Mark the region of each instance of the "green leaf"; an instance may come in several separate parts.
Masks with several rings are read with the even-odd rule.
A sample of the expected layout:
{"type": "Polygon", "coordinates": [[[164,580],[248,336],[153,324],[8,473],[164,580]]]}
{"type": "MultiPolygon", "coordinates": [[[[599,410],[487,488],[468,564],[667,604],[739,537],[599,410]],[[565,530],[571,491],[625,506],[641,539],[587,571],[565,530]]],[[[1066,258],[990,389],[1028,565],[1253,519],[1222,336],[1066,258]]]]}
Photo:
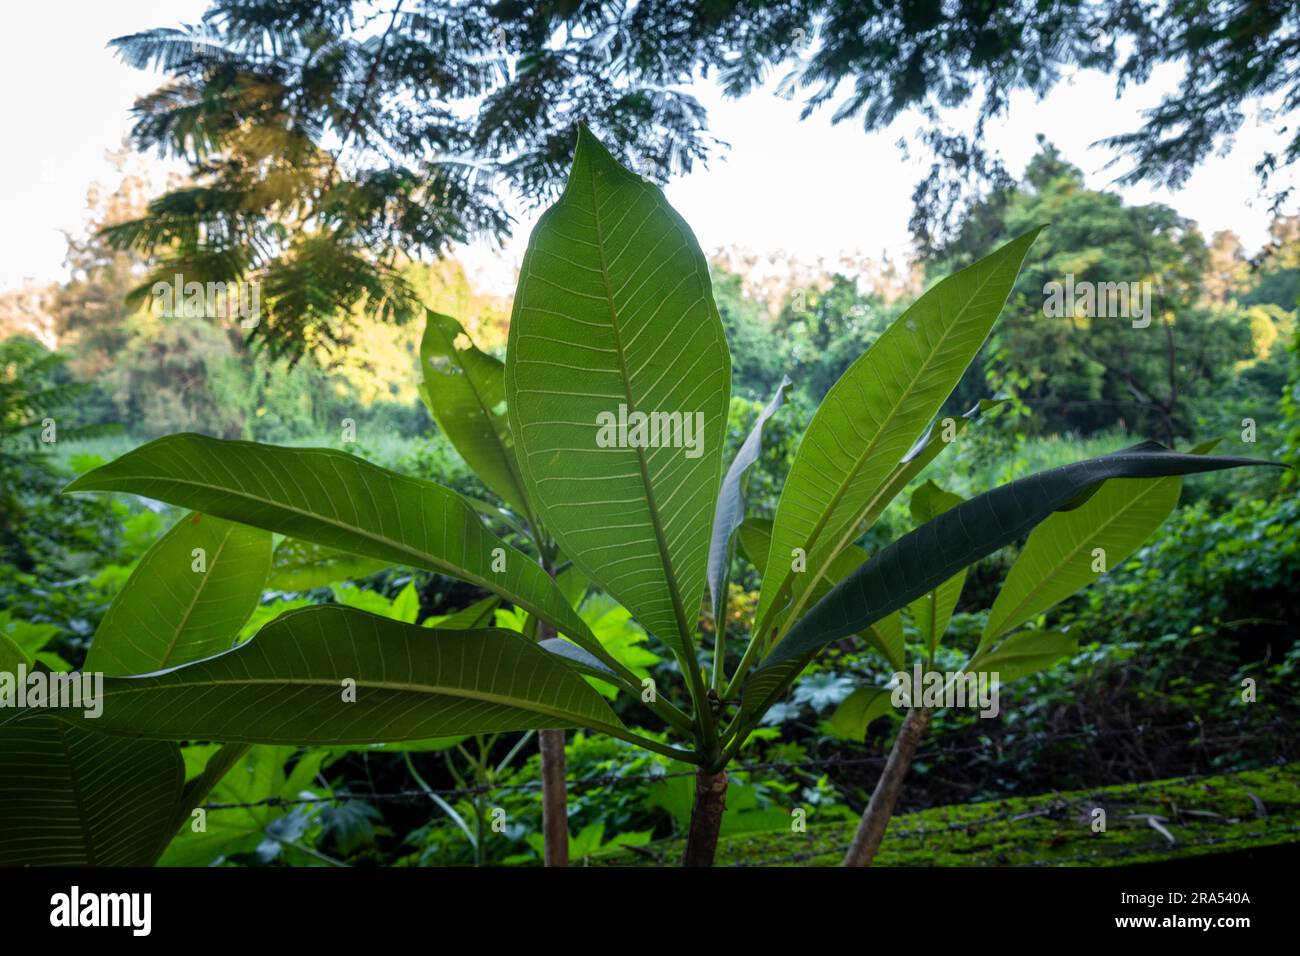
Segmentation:
{"type": "Polygon", "coordinates": [[[233,646],[241,628],[259,602],[271,565],[271,534],[205,514],[186,514],[148,550],[114,599],[97,630],[85,661],[85,669],[116,676],[147,673],[210,656],[233,646]]]}
{"type": "Polygon", "coordinates": [[[902,489],[889,480],[953,390],[986,339],[1009,294],[1039,227],[1027,232],[972,265],[940,281],[907,309],[835,383],[818,409],[802,439],[777,508],[769,565],[782,571],[764,578],[756,619],[764,623],[799,592],[816,584],[815,578],[836,553],[861,533],[863,522],[889,502],[884,494],[902,489]],[[810,579],[799,581],[787,563],[795,548],[806,554],[810,579]]]}
{"type": "Polygon", "coordinates": [[[965,669],[968,673],[998,673],[999,683],[1003,685],[1045,669],[1063,657],[1078,654],[1078,640],[1063,630],[1028,630],[1015,633],[1006,638],[992,651],[975,657],[965,669]]]}
{"type": "Polygon", "coordinates": [[[570,605],[580,609],[590,587],[590,581],[577,567],[571,566],[555,576],[557,585],[570,605]]]}
{"type": "Polygon", "coordinates": [[[494,596],[490,596],[444,617],[434,617],[423,622],[423,627],[437,627],[445,629],[466,629],[490,627],[493,620],[493,615],[500,603],[500,599],[494,596]]]}
{"type": "Polygon", "coordinates": [[[1033,531],[1002,586],[991,609],[978,648],[982,651],[993,641],[1095,581],[1103,572],[1094,571],[1094,549],[1103,549],[1106,569],[1116,567],[1133,554],[1169,515],[1178,502],[1182,482],[1179,476],[1106,483],[1080,507],[1051,515],[1033,531]]]}
{"type": "MultiPolygon", "coordinates": [[[[167,739],[200,739],[255,743],[345,744],[407,740],[464,734],[572,727],[617,728],[622,726],[603,700],[564,664],[515,633],[493,629],[459,630],[426,629],[333,604],[287,612],[244,645],[206,660],[142,677],[104,679],[103,713],[94,723],[104,731],[167,739]],[[345,680],[355,681],[355,701],[347,702],[345,680]]],[[[83,719],[75,712],[58,711],[71,720],[83,719]]]]}
{"type": "Polygon", "coordinates": [[[58,624],[34,623],[14,617],[10,609],[0,610],[0,635],[11,641],[28,660],[34,659],[37,655],[59,632],[58,624]]]}
{"type": "Polygon", "coordinates": [[[0,866],[151,866],[174,831],[184,773],[178,746],[170,741],[149,741],[110,736],[57,719],[52,713],[27,711],[0,722],[0,866]]]}
{"type": "Polygon", "coordinates": [[[390,599],[376,591],[360,588],[351,584],[334,585],[331,590],[335,603],[391,618],[406,623],[414,624],[419,614],[419,598],[413,582],[409,582],[394,598],[390,599]]]}
{"type": "Polygon", "coordinates": [[[522,514],[529,514],[527,499],[518,473],[507,414],[503,379],[504,366],[498,359],[479,350],[454,318],[427,310],[427,320],[420,348],[420,361],[423,374],[421,394],[434,420],[473,471],[511,508],[522,514]]]}
{"type": "MultiPolygon", "coordinates": [[[[932,660],[943,635],[946,630],[966,579],[966,568],[909,604],[909,611],[932,660]]],[[[928,481],[914,492],[910,504],[911,513],[915,524],[920,526],[965,500],[958,495],[945,491],[932,481],[928,481]]]]}
{"type": "Polygon", "coordinates": [[[178,829],[193,822],[193,811],[208,798],[229,771],[244,759],[250,750],[250,745],[241,743],[190,746],[181,752],[186,765],[188,779],[191,766],[200,753],[207,755],[199,774],[186,780],[175,824],[178,829]]]}
{"type": "Polygon", "coordinates": [[[268,829],[291,813],[302,812],[300,808],[278,806],[267,801],[301,799],[324,763],[338,755],[323,749],[300,752],[290,746],[199,745],[185,748],[184,755],[188,769],[203,768],[203,774],[187,783],[187,789],[207,785],[207,791],[194,803],[207,802],[219,804],[261,804],[250,806],[233,806],[207,811],[204,831],[193,831],[188,813],[178,836],[169,845],[160,862],[161,866],[207,866],[224,857],[256,851],[267,838],[268,829]],[[297,756],[292,772],[286,773],[285,764],[297,756]],[[214,779],[204,780],[214,766],[217,770],[214,779]]]}
{"type": "Polygon", "coordinates": [[[0,673],[7,673],[16,674],[20,665],[30,666],[31,660],[15,642],[0,633],[0,673]]]}
{"type": "Polygon", "coordinates": [[[744,689],[748,707],[754,707],[780,691],[822,647],[836,639],[851,634],[921,596],[959,571],[1016,539],[1095,484],[1111,479],[1162,477],[1276,463],[1254,459],[1177,453],[1151,441],[1111,454],[1055,468],[1008,483],[964,502],[892,543],[854,571],[803,616],[749,678],[744,689]]]}
{"type": "Polygon", "coordinates": [[[862,687],[855,690],[838,705],[831,718],[832,729],[839,738],[860,743],[864,740],[869,723],[891,711],[891,688],[862,687]]]}
{"type": "Polygon", "coordinates": [[[547,638],[538,642],[540,647],[564,660],[579,673],[611,683],[616,684],[620,681],[614,671],[600,661],[593,655],[574,644],[562,638],[547,638]]]}
{"type": "Polygon", "coordinates": [[[694,629],[702,591],[729,399],[730,358],[712,294],[707,264],[690,230],[655,187],[619,165],[590,132],[582,128],[569,181],[560,200],[543,214],[531,236],[514,302],[506,367],[507,408],[529,499],[566,556],[590,578],[624,604],[655,636],[681,651],[694,629]],[[656,441],[634,429],[639,414],[657,426],[656,441]],[[626,431],[618,427],[621,409],[630,423],[626,431]],[[652,447],[629,447],[643,438],[652,447]]]}
{"type": "Polygon", "coordinates": [[[895,671],[901,671],[906,667],[904,630],[901,614],[896,611],[872,623],[858,633],[881,654],[895,671]]]}
{"type": "Polygon", "coordinates": [[[783,376],[775,394],[767,406],[762,409],[724,476],[718,498],[712,527],[707,566],[708,584],[715,621],[723,617],[721,603],[724,598],[724,584],[732,556],[732,538],[744,519],[744,480],[750,467],[757,461],[762,451],[762,427],[781,407],[785,391],[791,384],[788,377],[783,376]]]}
{"type": "MultiPolygon", "coordinates": [[[[880,652],[897,671],[905,667],[903,625],[900,613],[896,612],[871,624],[859,635],[880,652]]],[[[772,522],[765,519],[747,518],[740,527],[737,539],[743,553],[762,575],[770,547],[772,522]]],[[[856,545],[848,545],[827,568],[812,593],[811,600],[815,602],[828,593],[835,584],[867,560],[867,552],[856,545]]]]}
{"type": "Polygon", "coordinates": [[[471,506],[453,492],[434,483],[402,476],[350,455],[330,449],[299,449],[215,439],[195,434],[177,434],[152,441],[73,481],[65,491],[99,490],[135,493],[359,555],[452,575],[488,589],[547,620],[580,643],[592,639],[585,625],[536,561],[489,533],[471,506]],[[504,571],[493,571],[497,547],[504,556],[504,571]]]}
{"type": "Polygon", "coordinates": [[[269,589],[287,592],[301,592],[327,586],[337,582],[354,580],[367,577],[390,566],[390,562],[361,556],[292,538],[286,538],[273,550],[271,575],[267,583],[269,589]]]}
{"type": "Polygon", "coordinates": [[[736,539],[743,557],[759,572],[760,576],[765,575],[771,541],[772,521],[751,516],[744,519],[737,530],[736,539]]]}

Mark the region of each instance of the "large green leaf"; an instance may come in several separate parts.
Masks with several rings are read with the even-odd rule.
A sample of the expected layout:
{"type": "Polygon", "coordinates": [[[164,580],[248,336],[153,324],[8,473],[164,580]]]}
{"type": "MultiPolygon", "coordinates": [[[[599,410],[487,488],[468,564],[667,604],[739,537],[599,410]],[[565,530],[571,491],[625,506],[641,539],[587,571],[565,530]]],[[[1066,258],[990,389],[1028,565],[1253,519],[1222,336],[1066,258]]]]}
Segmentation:
{"type": "Polygon", "coordinates": [[[769,566],[780,571],[764,578],[757,614],[760,623],[816,584],[815,578],[842,548],[861,533],[864,520],[888,503],[881,492],[902,490],[888,480],[944,403],[983,344],[1005,302],[1039,227],[1027,232],[972,265],[940,281],[909,307],[835,383],[815,414],[801,442],[777,508],[769,566]],[[795,548],[806,554],[808,571],[802,578],[791,568],[789,559],[795,548]]]}
{"type": "Polygon", "coordinates": [[[1080,507],[1051,515],[1030,534],[1025,546],[1007,576],[992,606],[981,638],[980,651],[1010,631],[1095,581],[1103,572],[1092,570],[1097,563],[1093,550],[1101,548],[1105,568],[1114,568],[1128,558],[1164,521],[1178,502],[1182,479],[1174,477],[1106,483],[1080,507]]]}
{"type": "Polygon", "coordinates": [[[579,642],[594,642],[587,628],[536,561],[489,533],[472,507],[453,492],[434,483],[403,476],[337,450],[289,448],[215,439],[195,434],[179,434],[152,441],[73,481],[65,491],[98,490],[135,493],[360,555],[448,574],[484,587],[547,620],[579,642]],[[504,557],[504,570],[492,570],[497,557],[504,557]]]}
{"type": "Polygon", "coordinates": [[[274,549],[272,556],[272,571],[266,586],[270,589],[289,592],[308,591],[335,583],[367,577],[389,566],[391,562],[356,555],[293,538],[285,538],[274,549]]]}
{"type": "Polygon", "coordinates": [[[503,378],[504,366],[498,359],[479,350],[454,318],[427,310],[427,320],[420,348],[420,359],[423,376],[421,394],[433,418],[474,472],[511,508],[522,514],[528,514],[527,500],[516,465],[512,439],[507,417],[503,378]]]}
{"type": "MultiPolygon", "coordinates": [[[[964,568],[955,575],[909,604],[909,611],[932,660],[958,601],[966,576],[964,568]]],[[[915,491],[909,504],[913,520],[918,526],[925,523],[964,501],[959,495],[945,491],[932,481],[928,481],[915,491]]]]}
{"type": "Polygon", "coordinates": [[[969,565],[1022,536],[1053,512],[1071,506],[1105,480],[1161,477],[1275,463],[1255,459],[1178,453],[1149,441],[1118,452],[1055,468],[1008,483],[958,505],[889,545],[845,578],[800,619],[749,678],[745,687],[746,707],[759,707],[788,683],[818,650],[832,641],[855,632],[921,596],[969,565]]]}
{"type": "Polygon", "coordinates": [[[172,741],[149,741],[110,736],[90,729],[95,722],[76,727],[48,713],[29,711],[0,720],[0,866],[148,866],[155,861],[173,832],[184,777],[179,749],[172,741]]]}
{"type": "Polygon", "coordinates": [[[147,673],[211,656],[233,646],[240,629],[258,603],[271,565],[271,534],[205,514],[186,514],[149,549],[114,599],[97,630],[85,661],[85,669],[116,676],[147,673]]]}
{"type": "MultiPolygon", "coordinates": [[[[287,612],[244,645],[206,660],[146,676],[104,679],[103,714],[93,723],[104,731],[167,739],[200,739],[255,743],[346,744],[408,740],[462,734],[573,727],[618,728],[622,725],[598,694],[565,664],[514,632],[491,629],[465,630],[428,629],[340,606],[324,605],[287,612]],[[348,680],[355,682],[355,701],[345,700],[348,680]]],[[[72,720],[83,719],[75,712],[59,711],[72,720]]]]}
{"type": "Polygon", "coordinates": [[[679,649],[694,627],[702,591],[729,399],[730,359],[712,293],[707,264],[691,232],[656,187],[620,166],[584,127],[564,194],[541,218],[530,240],[514,302],[505,375],[508,412],[529,499],[564,552],[586,575],[628,607],[653,634],[679,649]],[[629,447],[652,436],[636,432],[634,415],[654,416],[660,434],[649,447],[629,447]],[[628,415],[629,429],[609,426],[609,416],[619,422],[628,415]]]}

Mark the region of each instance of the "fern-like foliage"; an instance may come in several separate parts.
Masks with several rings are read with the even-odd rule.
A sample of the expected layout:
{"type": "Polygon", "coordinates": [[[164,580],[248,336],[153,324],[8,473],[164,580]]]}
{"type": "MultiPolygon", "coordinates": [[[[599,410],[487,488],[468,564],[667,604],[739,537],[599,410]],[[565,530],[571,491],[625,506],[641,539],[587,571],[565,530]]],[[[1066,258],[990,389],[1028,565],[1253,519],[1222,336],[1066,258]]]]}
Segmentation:
{"type": "MultiPolygon", "coordinates": [[[[397,263],[444,254],[455,244],[504,238],[513,224],[503,198],[510,189],[534,202],[553,195],[569,163],[576,124],[582,119],[622,146],[638,168],[663,177],[705,155],[702,108],[692,98],[662,85],[612,82],[608,31],[557,32],[552,12],[451,0],[366,4],[329,0],[216,0],[199,24],[155,29],[117,38],[111,44],[126,64],[167,74],[164,85],[135,102],[133,136],[136,146],[189,162],[192,182],[155,199],[142,217],[104,230],[111,245],[149,256],[154,268],[132,297],[141,301],[156,281],[260,283],[261,313],[250,331],[276,354],[295,358],[314,345],[332,346],[348,340],[347,315],[358,307],[395,322],[415,315],[416,299],[397,273],[397,263]]],[[[575,12],[577,26],[593,14],[575,12]]]]}

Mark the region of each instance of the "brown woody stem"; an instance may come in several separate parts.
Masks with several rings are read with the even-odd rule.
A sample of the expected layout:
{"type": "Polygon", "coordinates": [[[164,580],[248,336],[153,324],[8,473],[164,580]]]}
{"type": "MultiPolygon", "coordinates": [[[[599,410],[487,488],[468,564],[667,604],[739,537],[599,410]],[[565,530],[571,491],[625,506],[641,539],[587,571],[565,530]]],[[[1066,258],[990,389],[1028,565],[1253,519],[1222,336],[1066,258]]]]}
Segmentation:
{"type": "Polygon", "coordinates": [[[714,773],[701,766],[696,775],[696,787],[683,863],[687,867],[708,867],[713,865],[724,811],[728,777],[725,769],[714,773]]]}
{"type": "Polygon", "coordinates": [[[932,716],[932,710],[918,707],[910,709],[892,747],[884,769],[861,819],[843,862],[843,866],[870,866],[881,843],[898,798],[903,780],[909,768],[920,740],[932,716]]]}
{"type": "Polygon", "coordinates": [[[569,840],[567,810],[565,731],[555,729],[538,731],[541,760],[543,826],[544,848],[544,866],[566,867],[569,861],[568,846],[569,840]]]}

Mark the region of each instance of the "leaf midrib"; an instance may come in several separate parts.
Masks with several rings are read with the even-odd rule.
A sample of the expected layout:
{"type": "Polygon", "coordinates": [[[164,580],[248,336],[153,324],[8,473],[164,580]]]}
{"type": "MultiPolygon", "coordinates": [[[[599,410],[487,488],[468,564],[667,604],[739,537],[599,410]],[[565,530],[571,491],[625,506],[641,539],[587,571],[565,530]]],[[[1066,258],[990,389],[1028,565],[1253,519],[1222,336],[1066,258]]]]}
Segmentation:
{"type": "Polygon", "coordinates": [[[185,610],[179,625],[174,628],[170,639],[167,643],[164,653],[156,669],[160,669],[167,666],[180,635],[184,631],[201,595],[208,584],[218,565],[220,557],[235,528],[232,524],[226,530],[211,563],[193,592],[189,605],[185,610]]]}
{"type": "Polygon", "coordinates": [[[69,780],[73,798],[78,810],[76,815],[78,825],[86,852],[87,866],[97,866],[97,848],[93,839],[89,825],[90,815],[67,736],[73,730],[61,721],[55,721],[58,738],[69,772],[69,780]]]}
{"type": "MultiPolygon", "coordinates": [[[[683,603],[674,572],[650,475],[645,450],[638,446],[635,450],[645,492],[647,506],[664,577],[673,608],[681,646],[688,651],[692,642],[683,603]]],[[[601,222],[599,198],[597,189],[595,164],[589,164],[593,214],[602,283],[611,320],[611,326],[619,368],[619,374],[627,403],[629,416],[638,409],[632,394],[630,379],[627,369],[624,344],[605,253],[605,237],[601,222]]]]}
{"type": "MultiPolygon", "coordinates": [[[[356,679],[356,687],[399,693],[409,693],[425,696],[445,696],[490,703],[565,719],[596,728],[612,726],[606,722],[577,713],[519,698],[485,692],[470,692],[461,687],[394,681],[356,679]]],[[[169,682],[161,686],[125,687],[104,691],[104,699],[133,694],[161,693],[176,690],[204,689],[229,686],[239,688],[266,685],[316,687],[338,690],[338,681],[334,678],[267,678],[252,678],[213,679],[169,682]]]]}
{"type": "MultiPolygon", "coordinates": [[[[539,607],[497,584],[490,579],[477,575],[465,568],[445,562],[435,556],[382,535],[373,533],[358,526],[283,502],[255,495],[241,488],[236,490],[213,484],[171,476],[160,479],[157,475],[114,475],[104,482],[164,481],[221,493],[232,494],[248,501],[269,506],[320,522],[338,529],[356,534],[379,545],[393,548],[401,553],[425,562],[435,570],[479,585],[513,602],[544,619],[553,616],[539,607]]],[[[562,629],[565,633],[571,633],[570,626],[562,629]]],[[[588,636],[577,630],[584,637],[588,636]]]]}

